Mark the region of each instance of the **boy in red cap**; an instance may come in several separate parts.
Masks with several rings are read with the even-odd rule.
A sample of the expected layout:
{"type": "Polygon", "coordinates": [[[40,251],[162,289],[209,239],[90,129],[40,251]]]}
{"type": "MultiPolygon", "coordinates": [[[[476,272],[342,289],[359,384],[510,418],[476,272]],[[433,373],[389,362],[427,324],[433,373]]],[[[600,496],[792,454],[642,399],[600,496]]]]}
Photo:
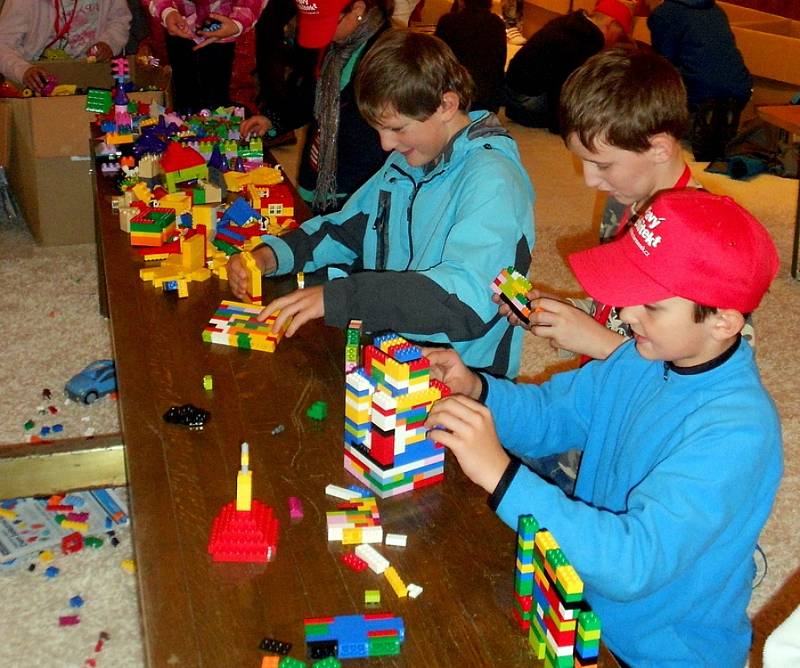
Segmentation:
{"type": "Polygon", "coordinates": [[[509,119],[529,127],[546,127],[556,134],[559,130],[558,105],[561,88],[571,73],[593,55],[623,40],[630,40],[633,19],[631,10],[619,0],[599,0],[594,10],[590,12],[579,10],[554,18],[533,34],[512,58],[506,71],[506,114],[509,119]]]}
{"type": "Polygon", "coordinates": [[[581,285],[595,299],[621,307],[620,315],[635,335],[606,360],[555,376],[543,385],[519,385],[469,371],[452,351],[427,351],[434,372],[458,394],[436,402],[429,416],[430,436],[453,451],[465,473],[490,494],[489,505],[508,526],[516,527],[518,515],[533,513],[555,536],[584,581],[587,600],[602,620],[605,644],[627,665],[740,666],[745,663],[752,635],[746,611],[755,570],[752,557],[760,532],[770,512],[782,472],[782,448],[778,412],[759,378],[751,348],[739,337],[745,314],[755,310],[778,270],[778,256],[768,232],[732,199],[694,190],[676,190],[658,194],[623,238],[570,256],[569,261],[581,285]],[[521,464],[518,458],[538,458],[572,448],[584,451],[574,494],[571,498],[521,464]]]}

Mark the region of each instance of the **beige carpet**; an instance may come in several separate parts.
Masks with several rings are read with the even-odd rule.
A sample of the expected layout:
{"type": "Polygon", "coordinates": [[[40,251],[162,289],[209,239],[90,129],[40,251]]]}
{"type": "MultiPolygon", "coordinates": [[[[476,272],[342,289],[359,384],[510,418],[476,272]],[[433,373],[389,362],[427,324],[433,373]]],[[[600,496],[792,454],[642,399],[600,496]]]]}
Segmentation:
{"type": "MultiPolygon", "coordinates": [[[[111,354],[105,322],[97,313],[93,246],[48,249],[35,247],[26,231],[13,223],[0,225],[0,327],[4,344],[0,359],[0,382],[5,390],[0,397],[0,443],[24,440],[24,421],[52,422],[51,417],[38,415],[42,388],[52,388],[66,436],[82,435],[89,424],[98,434],[118,430],[114,401],[105,399],[90,407],[65,405],[59,392],[68,377],[90,361],[111,354]]],[[[797,182],[764,175],[744,184],[696,171],[709,190],[732,195],[757,215],[773,233],[781,255],[781,272],[755,318],[758,337],[758,357],[765,383],[772,393],[782,416],[786,453],[786,472],[776,505],[761,542],[768,559],[768,572],[754,592],[751,610],[756,624],[757,642],[750,665],[760,665],[760,643],[767,632],[800,603],[800,408],[800,354],[798,346],[800,284],[788,278],[797,182]]],[[[63,575],[51,581],[26,571],[0,572],[0,599],[4,604],[3,619],[4,642],[0,643],[0,666],[80,666],[90,655],[100,629],[112,634],[104,653],[97,656],[97,666],[141,666],[142,658],[133,579],[120,569],[121,551],[130,549],[126,534],[120,549],[61,558],[63,575]],[[87,624],[59,630],[57,620],[69,597],[78,593],[87,598],[87,624]]],[[[567,252],[595,244],[598,198],[584,186],[576,165],[558,137],[508,124],[519,144],[537,193],[536,211],[537,239],[531,274],[538,286],[575,292],[578,288],[563,259],[567,252]]],[[[526,336],[523,366],[523,376],[539,380],[567,364],[533,336],[526,336]]],[[[297,147],[274,151],[291,175],[295,171],[297,147]]]]}

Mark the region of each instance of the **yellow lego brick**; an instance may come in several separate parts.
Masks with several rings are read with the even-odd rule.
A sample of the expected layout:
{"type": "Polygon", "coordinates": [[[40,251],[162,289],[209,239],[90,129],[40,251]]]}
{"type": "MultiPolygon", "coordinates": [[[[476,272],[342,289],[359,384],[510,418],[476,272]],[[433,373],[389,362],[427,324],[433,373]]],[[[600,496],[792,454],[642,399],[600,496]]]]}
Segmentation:
{"type": "Polygon", "coordinates": [[[72,529],[79,532],[83,534],[89,532],[89,527],[87,522],[82,522],[67,520],[61,522],[60,526],[65,529],[72,529]]]}
{"type": "Polygon", "coordinates": [[[8,509],[0,508],[0,517],[12,520],[17,517],[17,513],[15,511],[8,509]]]}
{"type": "Polygon", "coordinates": [[[39,555],[39,560],[44,563],[47,563],[53,560],[54,556],[53,552],[49,550],[43,550],[39,555]]]}
{"type": "Polygon", "coordinates": [[[342,545],[355,544],[360,544],[363,542],[362,537],[362,529],[357,527],[352,528],[344,528],[342,532],[342,545]]]}
{"type": "Polygon", "coordinates": [[[236,511],[247,511],[251,510],[252,492],[252,471],[240,471],[237,474],[237,483],[236,506],[236,511]]]}
{"type": "Polygon", "coordinates": [[[546,530],[542,530],[536,533],[535,542],[536,547],[542,556],[546,555],[547,551],[551,549],[557,549],[559,546],[552,534],[546,530]]]}
{"type": "Polygon", "coordinates": [[[577,573],[572,565],[559,566],[556,570],[556,576],[557,580],[567,594],[579,594],[583,592],[584,588],[583,581],[577,573]]]}
{"type": "Polygon", "coordinates": [[[384,572],[384,575],[394,591],[399,598],[407,597],[407,587],[395,570],[393,566],[389,566],[384,572]]]}
{"type": "Polygon", "coordinates": [[[120,567],[127,572],[133,574],[136,569],[134,560],[130,559],[126,559],[120,563],[120,567]]]}
{"type": "Polygon", "coordinates": [[[516,567],[519,572],[524,574],[533,573],[534,571],[534,564],[522,564],[518,558],[516,562],[516,567]]]}

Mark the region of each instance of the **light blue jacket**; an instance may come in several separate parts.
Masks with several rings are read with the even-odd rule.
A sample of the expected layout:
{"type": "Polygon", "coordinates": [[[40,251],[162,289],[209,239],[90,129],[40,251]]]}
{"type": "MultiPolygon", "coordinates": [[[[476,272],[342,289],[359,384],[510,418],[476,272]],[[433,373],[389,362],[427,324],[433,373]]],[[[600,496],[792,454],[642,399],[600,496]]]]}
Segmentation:
{"type": "Polygon", "coordinates": [[[673,666],[727,668],[744,666],[751,641],[751,626],[746,614],[754,573],[753,555],[758,536],[770,513],[782,472],[782,447],[779,421],[775,406],[760,381],[751,348],[742,342],[708,364],[684,370],[640,357],[633,341],[624,344],[605,362],[592,362],[576,372],[560,374],[539,387],[489,379],[487,405],[493,413],[501,443],[512,452],[530,458],[578,447],[584,451],[573,500],[526,468],[511,465],[489,501],[503,521],[514,528],[520,514],[531,513],[552,533],[584,581],[587,600],[602,620],[604,641],[622,660],[638,668],[673,666]]]}
{"type": "Polygon", "coordinates": [[[262,240],[274,250],[278,263],[277,275],[328,268],[324,292],[325,322],[342,328],[353,318],[362,320],[366,331],[395,330],[410,339],[455,347],[467,365],[512,378],[519,368],[523,329],[510,327],[506,320],[498,316],[489,286],[501,269],[510,265],[527,274],[534,238],[533,189],[514,142],[491,113],[470,113],[471,123],[451,140],[434,166],[411,167],[401,153],[393,152],[379,171],[354,193],[339,212],[313,218],[297,229],[281,237],[263,236],[262,240]]]}

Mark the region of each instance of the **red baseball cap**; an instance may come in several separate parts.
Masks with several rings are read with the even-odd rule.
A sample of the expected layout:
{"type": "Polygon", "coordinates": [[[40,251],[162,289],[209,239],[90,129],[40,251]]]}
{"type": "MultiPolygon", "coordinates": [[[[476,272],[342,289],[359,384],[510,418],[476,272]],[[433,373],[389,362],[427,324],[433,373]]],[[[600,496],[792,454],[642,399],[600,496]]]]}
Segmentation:
{"type": "Polygon", "coordinates": [[[711,307],[735,309],[744,314],[755,310],[777,273],[779,262],[775,246],[767,230],[748,212],[729,197],[714,195],[702,190],[688,189],[667,191],[656,196],[648,209],[638,218],[624,237],[616,241],[570,255],[568,260],[578,280],[588,294],[602,303],[620,307],[646,304],[677,296],[711,307]]]}
{"type": "Polygon", "coordinates": [[[339,21],[342,10],[353,0],[295,0],[298,12],[298,31],[297,40],[300,46],[307,48],[321,48],[326,46],[331,42],[339,21]]]}
{"type": "Polygon", "coordinates": [[[619,0],[598,0],[593,11],[603,14],[610,17],[619,23],[626,35],[630,36],[632,32],[633,22],[633,14],[632,9],[619,0]]]}

